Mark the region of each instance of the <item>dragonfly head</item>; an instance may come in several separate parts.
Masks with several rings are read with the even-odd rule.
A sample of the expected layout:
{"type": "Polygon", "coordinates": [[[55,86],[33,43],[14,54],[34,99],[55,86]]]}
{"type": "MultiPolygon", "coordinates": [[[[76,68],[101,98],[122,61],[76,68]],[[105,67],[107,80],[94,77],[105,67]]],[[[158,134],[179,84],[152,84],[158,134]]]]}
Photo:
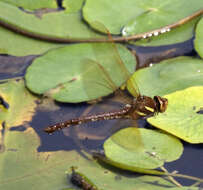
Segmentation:
{"type": "Polygon", "coordinates": [[[163,98],[159,96],[154,96],[154,98],[153,98],[146,96],[138,96],[136,100],[135,98],[133,105],[130,110],[129,113],[129,114],[133,119],[137,119],[141,117],[145,117],[152,116],[160,112],[165,112],[166,108],[167,110],[168,100],[165,98],[163,98]]]}
{"type": "Polygon", "coordinates": [[[135,100],[133,104],[131,117],[134,119],[137,119],[141,117],[146,117],[151,116],[157,113],[158,111],[159,113],[159,106],[158,108],[159,104],[152,98],[147,96],[141,95],[143,96],[138,96],[135,100]]]}
{"type": "Polygon", "coordinates": [[[154,100],[156,103],[157,112],[161,112],[162,113],[166,111],[168,104],[168,100],[165,98],[158,96],[154,96],[154,100]]]}

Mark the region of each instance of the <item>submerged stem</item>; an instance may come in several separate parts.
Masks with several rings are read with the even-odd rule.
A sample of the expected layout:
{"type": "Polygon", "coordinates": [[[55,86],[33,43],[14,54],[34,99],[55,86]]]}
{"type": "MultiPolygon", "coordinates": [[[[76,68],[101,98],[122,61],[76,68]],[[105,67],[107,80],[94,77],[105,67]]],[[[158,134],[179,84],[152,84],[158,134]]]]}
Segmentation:
{"type": "MultiPolygon", "coordinates": [[[[180,187],[182,187],[182,185],[177,181],[172,177],[174,176],[168,176],[169,180],[177,186],[180,187]]],[[[164,172],[169,173],[166,168],[165,168],[162,166],[160,167],[164,172]]]]}
{"type": "Polygon", "coordinates": [[[183,178],[196,181],[202,183],[203,183],[203,179],[196,177],[182,174],[181,174],[167,173],[166,173],[162,175],[177,177],[183,178]]]}

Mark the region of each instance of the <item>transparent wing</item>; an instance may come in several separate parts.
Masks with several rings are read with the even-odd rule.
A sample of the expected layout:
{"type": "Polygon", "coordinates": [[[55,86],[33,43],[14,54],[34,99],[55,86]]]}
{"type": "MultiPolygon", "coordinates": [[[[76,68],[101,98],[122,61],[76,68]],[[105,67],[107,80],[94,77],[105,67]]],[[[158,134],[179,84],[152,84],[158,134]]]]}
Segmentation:
{"type": "MultiPolygon", "coordinates": [[[[81,61],[85,64],[83,64],[83,69],[89,71],[91,70],[91,72],[88,72],[88,76],[84,78],[84,83],[85,88],[90,99],[93,97],[97,97],[94,94],[93,89],[95,89],[95,92],[100,89],[101,90],[103,90],[97,86],[99,85],[104,88],[103,91],[104,91],[102,95],[100,96],[104,96],[109,94],[116,90],[125,82],[129,79],[132,74],[128,69],[125,64],[120,55],[120,52],[123,56],[123,50],[121,45],[116,45],[113,41],[113,39],[108,30],[101,23],[97,22],[94,23],[98,25],[98,26],[104,30],[105,30],[108,35],[109,41],[112,41],[111,43],[91,43],[91,46],[94,57],[92,58],[88,58],[81,61]],[[90,84],[90,82],[93,88],[89,88],[90,84]],[[85,83],[89,83],[86,86],[85,83]]],[[[134,87],[134,92],[135,96],[139,95],[138,87],[134,87]]]]}
{"type": "MultiPolygon", "coordinates": [[[[106,32],[108,35],[108,37],[112,43],[109,43],[110,49],[112,49],[111,53],[113,61],[116,62],[117,66],[120,68],[120,72],[122,75],[122,76],[127,83],[128,80],[131,84],[131,94],[132,92],[133,96],[138,97],[140,94],[139,89],[137,85],[138,84],[131,80],[130,79],[132,73],[129,72],[120,55],[119,50],[116,45],[117,44],[113,43],[113,39],[110,33],[106,27],[102,24],[102,23],[98,22],[93,23],[98,27],[102,28],[103,31],[107,31],[106,32]]],[[[133,120],[131,120],[129,124],[132,124],[130,125],[124,125],[129,127],[132,126],[136,128],[138,128],[138,124],[137,121],[133,120]]],[[[137,142],[139,142],[140,146],[141,147],[143,148],[144,146],[141,135],[138,135],[137,138],[137,142]]],[[[121,94],[122,94],[121,91],[118,92],[121,94]]],[[[116,128],[118,128],[118,125],[116,125],[116,128]]],[[[112,83],[114,82],[112,81],[111,81],[112,83]]],[[[138,132],[139,134],[139,129],[138,132]]]]}
{"type": "MultiPolygon", "coordinates": [[[[91,98],[93,93],[99,91],[99,86],[103,88],[103,91],[108,91],[112,92],[118,89],[118,87],[122,84],[118,82],[118,78],[125,82],[131,77],[132,73],[130,73],[123,61],[120,55],[119,46],[117,46],[114,42],[113,44],[113,39],[109,32],[101,23],[97,22],[97,26],[98,25],[104,30],[105,30],[108,35],[109,41],[112,41],[112,43],[99,43],[101,44],[93,43],[91,44],[92,50],[94,53],[95,57],[91,59],[85,59],[84,62],[84,67],[91,67],[92,69],[90,73],[91,77],[91,80],[88,76],[84,81],[90,86],[91,83],[92,88],[88,88],[87,92],[91,98]],[[103,51],[103,53],[102,54],[99,52],[103,51]]],[[[133,83],[133,92],[134,96],[139,96],[139,91],[137,86],[136,83],[133,83]]],[[[132,126],[137,127],[137,125],[136,121],[131,121],[131,125],[127,125],[128,127],[132,126]]],[[[138,136],[140,138],[136,139],[142,144],[142,137],[138,136]]],[[[118,128],[118,125],[116,125],[116,128],[118,128]]]]}
{"type": "MultiPolygon", "coordinates": [[[[99,27],[101,30],[102,31],[106,31],[104,32],[108,34],[108,37],[112,43],[109,43],[109,46],[111,46],[112,52],[111,51],[112,55],[113,59],[114,59],[121,69],[121,74],[122,72],[124,79],[125,77],[125,81],[129,80],[132,74],[133,73],[130,73],[123,62],[123,61],[118,51],[118,49],[115,44],[113,39],[109,31],[102,23],[96,21],[95,20],[94,25],[96,25],[98,29],[99,27]]],[[[132,94],[136,97],[140,94],[138,86],[134,81],[132,85],[131,83],[132,88],[131,90],[132,94]]]]}
{"type": "Polygon", "coordinates": [[[104,96],[109,94],[113,92],[117,89],[117,87],[112,80],[109,74],[104,68],[103,66],[96,61],[88,58],[83,60],[83,64],[82,68],[83,68],[85,72],[83,78],[85,90],[90,99],[94,99],[98,97],[100,94],[100,96],[104,96]]]}

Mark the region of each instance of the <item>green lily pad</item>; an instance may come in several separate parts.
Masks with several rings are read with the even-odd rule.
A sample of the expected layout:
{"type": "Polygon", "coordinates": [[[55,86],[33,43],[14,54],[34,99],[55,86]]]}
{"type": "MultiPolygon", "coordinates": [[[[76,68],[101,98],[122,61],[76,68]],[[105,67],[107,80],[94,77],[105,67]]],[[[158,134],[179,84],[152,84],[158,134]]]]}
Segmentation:
{"type": "MultiPolygon", "coordinates": [[[[80,12],[76,12],[67,14],[66,10],[64,11],[50,13],[45,15],[41,19],[32,14],[28,14],[20,10],[16,7],[5,3],[0,1],[0,20],[1,20],[23,30],[26,30],[35,33],[45,35],[49,35],[53,37],[56,36],[64,38],[88,38],[93,36],[96,37],[99,35],[89,29],[87,25],[82,22],[81,16],[80,12]]],[[[21,56],[41,54],[49,50],[50,49],[62,46],[62,44],[52,43],[34,39],[16,33],[4,28],[5,27],[0,27],[0,36],[1,34],[0,43],[0,53],[8,54],[17,56],[21,56]]]]}
{"type": "Polygon", "coordinates": [[[133,94],[133,86],[135,82],[138,86],[141,94],[149,96],[153,96],[157,95],[162,96],[178,90],[184,89],[191,86],[197,86],[203,84],[203,60],[198,59],[190,57],[179,57],[171,59],[165,60],[148,68],[141,69],[138,71],[136,71],[127,83],[127,87],[129,91],[133,94]]]}
{"type": "MultiPolygon", "coordinates": [[[[16,7],[0,1],[0,20],[13,26],[19,29],[25,30],[36,34],[36,33],[44,35],[51,35],[52,37],[57,36],[63,38],[88,38],[93,36],[95,37],[100,36],[89,29],[87,25],[83,22],[81,18],[81,14],[79,11],[79,5],[75,6],[76,0],[74,3],[67,1],[64,2],[64,7],[68,6],[65,11],[55,12],[43,15],[41,19],[32,14],[29,14],[20,10],[16,7]]],[[[0,44],[0,53],[13,55],[17,56],[21,56],[41,54],[49,50],[50,49],[62,46],[62,44],[53,43],[34,39],[19,34],[0,26],[0,37],[1,35],[0,44]]]]}
{"type": "Polygon", "coordinates": [[[166,1],[158,0],[154,1],[148,0],[144,1],[136,0],[128,0],[128,3],[124,0],[116,0],[112,1],[104,0],[98,0],[96,4],[94,0],[87,0],[83,9],[83,15],[86,21],[95,29],[100,31],[94,23],[94,21],[98,21],[102,23],[109,29],[112,34],[120,34],[121,29],[125,26],[125,32],[128,33],[128,28],[132,27],[132,21],[135,29],[134,33],[138,34],[162,27],[175,22],[185,17],[202,8],[203,9],[202,0],[198,0],[194,1],[190,0],[187,1],[183,0],[171,0],[166,1]]]}
{"type": "Polygon", "coordinates": [[[68,13],[78,12],[82,7],[82,6],[84,2],[84,0],[64,0],[63,3],[63,8],[64,6],[66,10],[64,10],[68,13]]]}
{"type": "Polygon", "coordinates": [[[35,1],[31,0],[0,0],[0,1],[10,4],[14,5],[18,7],[21,7],[25,9],[29,9],[31,10],[43,8],[57,8],[57,2],[52,0],[42,0],[44,1],[38,0],[33,0],[35,1]]]}
{"type": "MultiPolygon", "coordinates": [[[[31,127],[22,132],[18,131],[8,131],[7,128],[3,141],[5,149],[0,151],[0,185],[2,190],[9,190],[13,189],[18,190],[26,189],[35,190],[55,189],[74,188],[72,184],[67,177],[66,171],[72,166],[78,167],[78,170],[86,176],[100,189],[121,190],[119,189],[131,190],[135,187],[145,187],[150,190],[150,188],[158,190],[164,190],[163,186],[174,187],[176,186],[164,179],[157,177],[144,176],[143,178],[134,176],[128,177],[118,173],[113,172],[102,167],[96,162],[92,160],[87,160],[75,151],[65,151],[43,152],[37,152],[37,148],[40,144],[40,138],[31,127]]],[[[50,138],[54,138],[54,136],[50,136],[50,138]]]]}
{"type": "Polygon", "coordinates": [[[198,23],[196,29],[196,34],[194,42],[195,48],[195,49],[202,58],[203,58],[203,17],[198,23]]]}
{"type": "MultiPolygon", "coordinates": [[[[57,1],[55,0],[42,0],[44,1],[38,0],[34,0],[36,1],[30,0],[0,0],[0,1],[19,7],[23,7],[21,8],[30,10],[45,9],[50,8],[54,9],[58,8],[57,1]]],[[[67,10],[64,10],[68,13],[78,12],[81,8],[84,2],[84,0],[64,0],[62,3],[64,8],[67,10]]]]}
{"type": "Polygon", "coordinates": [[[27,14],[27,13],[20,10],[16,7],[6,3],[0,2],[0,18],[1,22],[7,23],[11,25],[19,30],[23,30],[32,33],[36,35],[41,35],[43,36],[55,38],[55,37],[69,39],[74,39],[89,38],[93,35],[96,37],[100,37],[100,35],[98,35],[93,31],[89,29],[87,25],[83,22],[81,16],[79,12],[67,14],[65,11],[54,12],[47,14],[43,15],[42,18],[36,17],[35,15],[31,14],[27,14]]]}
{"type": "Polygon", "coordinates": [[[157,29],[176,22],[181,19],[192,14],[193,13],[199,10],[203,7],[201,0],[196,1],[191,5],[192,1],[191,0],[186,2],[183,0],[177,1],[179,0],[174,0],[170,1],[155,1],[151,1],[146,5],[142,5],[140,6],[144,6],[145,10],[141,14],[130,21],[123,29],[123,35],[127,36],[141,33],[157,29]]]}
{"type": "Polygon", "coordinates": [[[188,187],[189,186],[185,186],[183,187],[174,187],[169,189],[172,190],[198,190],[201,188],[192,186],[188,187]]]}
{"type": "MultiPolygon", "coordinates": [[[[130,179],[131,177],[134,181],[134,184],[129,183],[124,189],[138,189],[143,190],[141,189],[150,190],[165,190],[166,188],[169,189],[169,188],[172,190],[188,190],[188,187],[184,186],[180,187],[175,187],[167,178],[163,178],[159,177],[144,175],[146,176],[135,177],[137,178],[135,178],[131,176],[130,179]]],[[[75,171],[84,179],[83,183],[85,180],[88,184],[92,185],[99,190],[101,189],[97,187],[96,187],[95,183],[92,182],[85,174],[80,172],[80,168],[79,168],[75,171]]],[[[115,181],[122,182],[123,178],[123,176],[117,175],[115,181]]],[[[109,186],[109,184],[112,180],[111,178],[109,183],[106,181],[105,182],[105,186],[109,186]]],[[[198,187],[191,187],[191,189],[189,190],[198,190],[198,187]]],[[[71,174],[68,170],[68,176],[70,179],[71,174]]],[[[118,190],[122,189],[122,187],[118,187],[118,190]]],[[[62,190],[69,190],[69,188],[67,189],[68,188],[64,189],[62,190]]],[[[74,188],[78,189],[75,185],[74,188]]],[[[96,182],[98,181],[96,180],[95,180],[96,182]]],[[[108,187],[104,188],[107,189],[107,188],[108,187]]],[[[97,174],[96,176],[98,177],[97,174]]],[[[112,187],[111,188],[112,190],[112,187]]]]}
{"type": "Polygon", "coordinates": [[[144,175],[146,176],[142,176],[137,178],[140,182],[139,184],[136,184],[136,188],[134,189],[138,190],[136,189],[140,190],[144,189],[149,190],[163,190],[161,189],[165,190],[167,189],[174,190],[199,190],[198,187],[194,187],[190,186],[188,187],[184,186],[180,187],[172,187],[172,185],[170,184],[168,179],[167,178],[163,178],[152,176],[144,175]]]}
{"type": "Polygon", "coordinates": [[[150,118],[149,117],[148,122],[156,127],[168,132],[188,142],[193,143],[203,143],[203,117],[201,113],[199,113],[203,108],[203,87],[201,86],[197,86],[195,87],[191,87],[184,90],[178,91],[165,96],[165,98],[167,98],[169,103],[166,112],[162,114],[158,114],[156,117],[150,118]]]}
{"type": "MultiPolygon", "coordinates": [[[[18,7],[22,7],[24,9],[34,10],[38,9],[49,8],[58,8],[57,3],[57,1],[53,0],[42,0],[44,1],[38,0],[34,0],[36,1],[30,0],[0,0],[1,1],[18,7]]],[[[81,8],[83,4],[84,0],[65,0],[61,3],[63,3],[63,7],[65,7],[67,13],[78,12],[81,8]]]]}
{"type": "Polygon", "coordinates": [[[9,108],[7,109],[6,109],[1,106],[0,107],[0,123],[1,125],[4,121],[6,125],[6,127],[17,126],[21,125],[26,122],[30,121],[35,112],[36,104],[35,105],[36,98],[27,91],[24,86],[24,82],[22,80],[20,81],[11,81],[6,83],[0,84],[0,94],[3,99],[9,104],[9,108]]]}
{"type": "Polygon", "coordinates": [[[122,60],[118,60],[115,54],[115,50],[112,44],[105,43],[86,44],[75,44],[49,51],[48,53],[34,60],[33,64],[28,68],[25,77],[27,87],[33,92],[39,94],[44,94],[52,97],[58,101],[65,102],[79,102],[86,101],[108,95],[125,82],[129,76],[124,75],[123,65],[125,70],[132,74],[136,64],[134,57],[124,46],[120,45],[116,46],[120,55],[122,60]],[[124,65],[118,63],[123,60],[124,65]]]}
{"type": "Polygon", "coordinates": [[[172,136],[155,130],[141,129],[131,127],[121,130],[115,134],[105,141],[104,146],[105,155],[108,159],[114,161],[112,162],[117,163],[117,167],[120,167],[127,170],[136,171],[136,169],[153,169],[157,168],[161,166],[166,162],[170,162],[175,160],[179,158],[183,151],[183,147],[180,141],[176,138],[172,136]]]}
{"type": "Polygon", "coordinates": [[[36,55],[45,53],[47,51],[50,49],[62,46],[62,44],[60,44],[45,42],[26,37],[22,35],[15,33],[9,30],[2,27],[0,27],[0,37],[1,35],[0,42],[0,53],[12,55],[17,56],[36,55]]]}
{"type": "Polygon", "coordinates": [[[171,32],[166,32],[157,36],[153,36],[149,38],[145,39],[142,39],[138,41],[133,42],[133,41],[129,43],[135,44],[139,46],[157,46],[174,44],[183,42],[188,40],[192,38],[194,34],[194,29],[199,19],[199,17],[177,28],[170,31],[171,32]]]}

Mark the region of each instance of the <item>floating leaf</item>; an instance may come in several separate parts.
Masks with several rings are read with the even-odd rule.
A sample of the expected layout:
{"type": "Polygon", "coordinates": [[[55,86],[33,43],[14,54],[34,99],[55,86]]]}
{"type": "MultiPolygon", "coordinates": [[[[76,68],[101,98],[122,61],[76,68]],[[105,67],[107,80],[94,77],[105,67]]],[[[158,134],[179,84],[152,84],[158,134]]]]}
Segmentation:
{"type": "Polygon", "coordinates": [[[143,171],[147,169],[154,169],[161,166],[166,162],[170,162],[179,158],[183,151],[183,147],[180,141],[172,136],[163,133],[158,131],[153,130],[141,129],[131,127],[119,131],[106,140],[104,144],[105,155],[108,159],[113,161],[115,166],[125,169],[133,171],[139,171],[137,172],[143,171]]]}
{"type": "Polygon", "coordinates": [[[199,55],[203,58],[203,17],[198,23],[196,29],[196,34],[194,43],[196,51],[197,51],[199,55]]]}
{"type": "Polygon", "coordinates": [[[87,26],[83,23],[81,22],[81,18],[79,14],[79,12],[70,14],[67,14],[63,11],[51,13],[42,16],[42,18],[39,18],[32,14],[28,14],[18,9],[18,8],[2,2],[0,2],[0,20],[9,24],[15,26],[19,29],[29,31],[32,33],[49,36],[50,37],[62,37],[67,39],[68,38],[82,38],[89,37],[96,34],[93,31],[89,30],[87,26]]]}
{"type": "Polygon", "coordinates": [[[194,34],[194,29],[199,19],[200,18],[197,18],[175,29],[173,29],[169,32],[166,32],[157,36],[153,36],[149,38],[140,40],[135,42],[129,42],[135,44],[139,46],[157,46],[174,44],[183,42],[192,38],[194,34]]]}
{"type": "MultiPolygon", "coordinates": [[[[130,178],[134,180],[134,184],[129,183],[124,189],[138,189],[143,190],[141,189],[150,190],[165,190],[167,187],[167,189],[176,190],[188,190],[188,187],[184,186],[180,187],[175,187],[167,178],[152,176],[144,175],[146,176],[142,176],[134,178],[135,177],[130,176],[130,178]]],[[[78,172],[80,176],[86,180],[89,185],[88,181],[91,181],[90,185],[94,185],[98,190],[100,190],[100,188],[96,187],[94,183],[89,179],[88,179],[86,174],[80,172],[80,168],[78,168],[76,172],[78,172]],[[79,173],[78,171],[79,169],[79,173]]],[[[119,175],[117,175],[113,181],[115,180],[115,183],[118,183],[123,181],[123,176],[119,175]]],[[[112,181],[112,179],[111,178],[109,182],[105,181],[105,187],[106,189],[108,185],[110,188],[109,184],[111,185],[112,181]]],[[[190,187],[191,189],[189,190],[198,190],[198,187],[190,187]]],[[[122,189],[123,187],[119,186],[121,187],[117,186],[118,190],[122,189]]],[[[69,179],[71,175],[71,174],[68,170],[67,174],[68,172],[69,179]]],[[[95,182],[98,183],[98,181],[99,180],[95,179],[95,182]]],[[[111,186],[111,188],[112,189],[114,189],[115,188],[111,186]]],[[[69,188],[67,189],[62,189],[65,190],[69,190],[69,188]]],[[[76,187],[75,185],[74,187],[76,187]]]]}
{"type": "Polygon", "coordinates": [[[152,67],[146,68],[136,71],[127,84],[127,87],[130,92],[134,92],[131,89],[135,81],[139,87],[140,92],[145,95],[152,96],[158,95],[160,96],[168,94],[177,90],[184,89],[191,86],[197,86],[203,84],[203,60],[198,59],[190,57],[180,57],[176,58],[170,59],[160,62],[162,63],[154,65],[152,67]]]}
{"type": "MultiPolygon", "coordinates": [[[[127,80],[123,75],[123,71],[114,56],[114,50],[110,44],[100,43],[93,46],[90,44],[79,44],[71,45],[53,50],[42,56],[36,59],[33,63],[27,70],[25,78],[26,78],[26,84],[31,91],[38,94],[44,94],[52,97],[58,101],[67,102],[80,102],[98,98],[112,93],[114,89],[111,86],[108,79],[104,74],[105,72],[100,68],[100,64],[104,68],[111,79],[115,84],[118,87],[127,80]]],[[[133,55],[122,45],[117,45],[121,57],[127,69],[132,74],[136,63],[133,55]]]]}
{"type": "Polygon", "coordinates": [[[139,190],[145,189],[146,190],[163,190],[161,189],[165,190],[167,189],[174,190],[199,190],[198,187],[194,187],[190,186],[188,187],[184,186],[180,187],[172,187],[172,185],[170,184],[168,179],[167,178],[163,178],[152,176],[145,175],[145,176],[138,177],[137,180],[141,181],[140,182],[139,184],[136,184],[136,190],[138,189],[139,190]]]}
{"type": "Polygon", "coordinates": [[[0,0],[0,1],[14,5],[18,7],[21,7],[25,9],[29,9],[31,10],[43,8],[57,8],[57,2],[52,0],[46,0],[40,1],[42,0],[34,0],[36,1],[30,0],[0,0]]]}
{"type": "Polygon", "coordinates": [[[195,87],[191,87],[184,90],[178,91],[165,96],[165,98],[167,98],[169,103],[166,112],[162,114],[158,114],[156,117],[150,118],[148,120],[151,124],[180,138],[188,142],[193,143],[203,143],[203,114],[202,116],[201,111],[203,108],[203,87],[201,86],[197,86],[195,87]]]}
{"type": "MultiPolygon", "coordinates": [[[[53,38],[58,37],[67,39],[70,38],[78,39],[83,38],[90,38],[93,36],[98,37],[102,37],[93,31],[88,28],[88,27],[82,20],[80,12],[76,12],[67,14],[65,11],[55,12],[43,15],[42,18],[36,17],[35,15],[26,13],[20,10],[16,7],[6,3],[0,2],[0,21],[8,24],[19,30],[24,30],[38,35],[42,35],[53,38]]],[[[32,39],[18,34],[10,31],[0,26],[0,33],[1,37],[0,42],[0,53],[5,53],[19,56],[33,54],[39,54],[43,53],[49,49],[59,46],[59,44],[50,43],[32,39]]]]}
{"type": "Polygon", "coordinates": [[[78,12],[82,7],[82,6],[84,2],[84,0],[67,0],[63,1],[63,8],[64,6],[66,10],[64,10],[68,13],[78,12]]]}
{"type": "Polygon", "coordinates": [[[116,34],[120,34],[121,29],[125,26],[125,32],[128,33],[128,28],[132,27],[132,21],[134,26],[136,34],[145,32],[162,27],[175,22],[185,17],[202,8],[203,9],[202,0],[198,0],[194,1],[190,0],[187,1],[183,0],[171,0],[166,1],[158,0],[154,1],[148,0],[144,1],[136,0],[128,0],[128,3],[124,0],[116,0],[112,1],[104,0],[97,0],[96,4],[94,0],[87,0],[83,9],[83,15],[86,21],[95,29],[99,30],[95,24],[94,26],[94,21],[98,21],[102,23],[109,29],[111,33],[116,34]],[[129,25],[125,24],[129,23],[129,25]]]}
{"type": "Polygon", "coordinates": [[[179,0],[174,0],[165,2],[158,1],[150,2],[148,6],[146,4],[144,8],[144,10],[141,14],[128,23],[123,29],[123,35],[127,36],[141,33],[157,29],[176,22],[183,18],[188,16],[195,12],[201,10],[199,9],[203,8],[201,0],[199,0],[195,1],[193,5],[189,6],[190,3],[191,5],[191,0],[186,2],[183,0],[177,1],[179,0]]]}
{"type": "Polygon", "coordinates": [[[49,50],[50,49],[62,46],[62,44],[58,44],[40,41],[41,40],[37,40],[23,36],[19,34],[13,32],[2,27],[0,27],[0,37],[1,35],[0,44],[0,53],[4,54],[8,54],[17,56],[36,55],[41,54],[49,50]]]}
{"type": "Polygon", "coordinates": [[[181,186],[183,187],[174,187],[169,189],[172,190],[198,190],[201,188],[197,187],[191,186],[190,187],[186,186],[181,186]]]}
{"type": "MultiPolygon", "coordinates": [[[[66,151],[44,152],[37,152],[37,148],[40,144],[40,139],[32,128],[28,128],[24,132],[14,131],[8,131],[4,137],[4,141],[5,151],[1,151],[0,155],[0,179],[1,189],[5,190],[9,190],[13,189],[17,190],[24,189],[36,190],[55,189],[64,189],[74,187],[66,176],[66,171],[72,166],[78,167],[78,171],[84,174],[88,178],[100,189],[123,190],[121,189],[131,190],[137,186],[140,187],[145,187],[150,190],[150,187],[155,188],[158,190],[164,190],[163,185],[170,187],[175,187],[173,184],[166,180],[159,177],[144,176],[143,178],[134,176],[129,177],[121,174],[119,172],[115,173],[102,167],[96,162],[84,158],[75,151],[66,151]]],[[[50,136],[50,138],[54,138],[54,136],[50,136]]]]}
{"type": "Polygon", "coordinates": [[[0,85],[0,94],[5,101],[9,104],[9,108],[7,109],[3,109],[0,113],[0,123],[5,122],[7,127],[22,125],[23,123],[31,120],[35,110],[36,105],[35,102],[36,98],[27,91],[24,86],[24,82],[22,80],[20,81],[13,81],[1,84],[0,85]]]}

